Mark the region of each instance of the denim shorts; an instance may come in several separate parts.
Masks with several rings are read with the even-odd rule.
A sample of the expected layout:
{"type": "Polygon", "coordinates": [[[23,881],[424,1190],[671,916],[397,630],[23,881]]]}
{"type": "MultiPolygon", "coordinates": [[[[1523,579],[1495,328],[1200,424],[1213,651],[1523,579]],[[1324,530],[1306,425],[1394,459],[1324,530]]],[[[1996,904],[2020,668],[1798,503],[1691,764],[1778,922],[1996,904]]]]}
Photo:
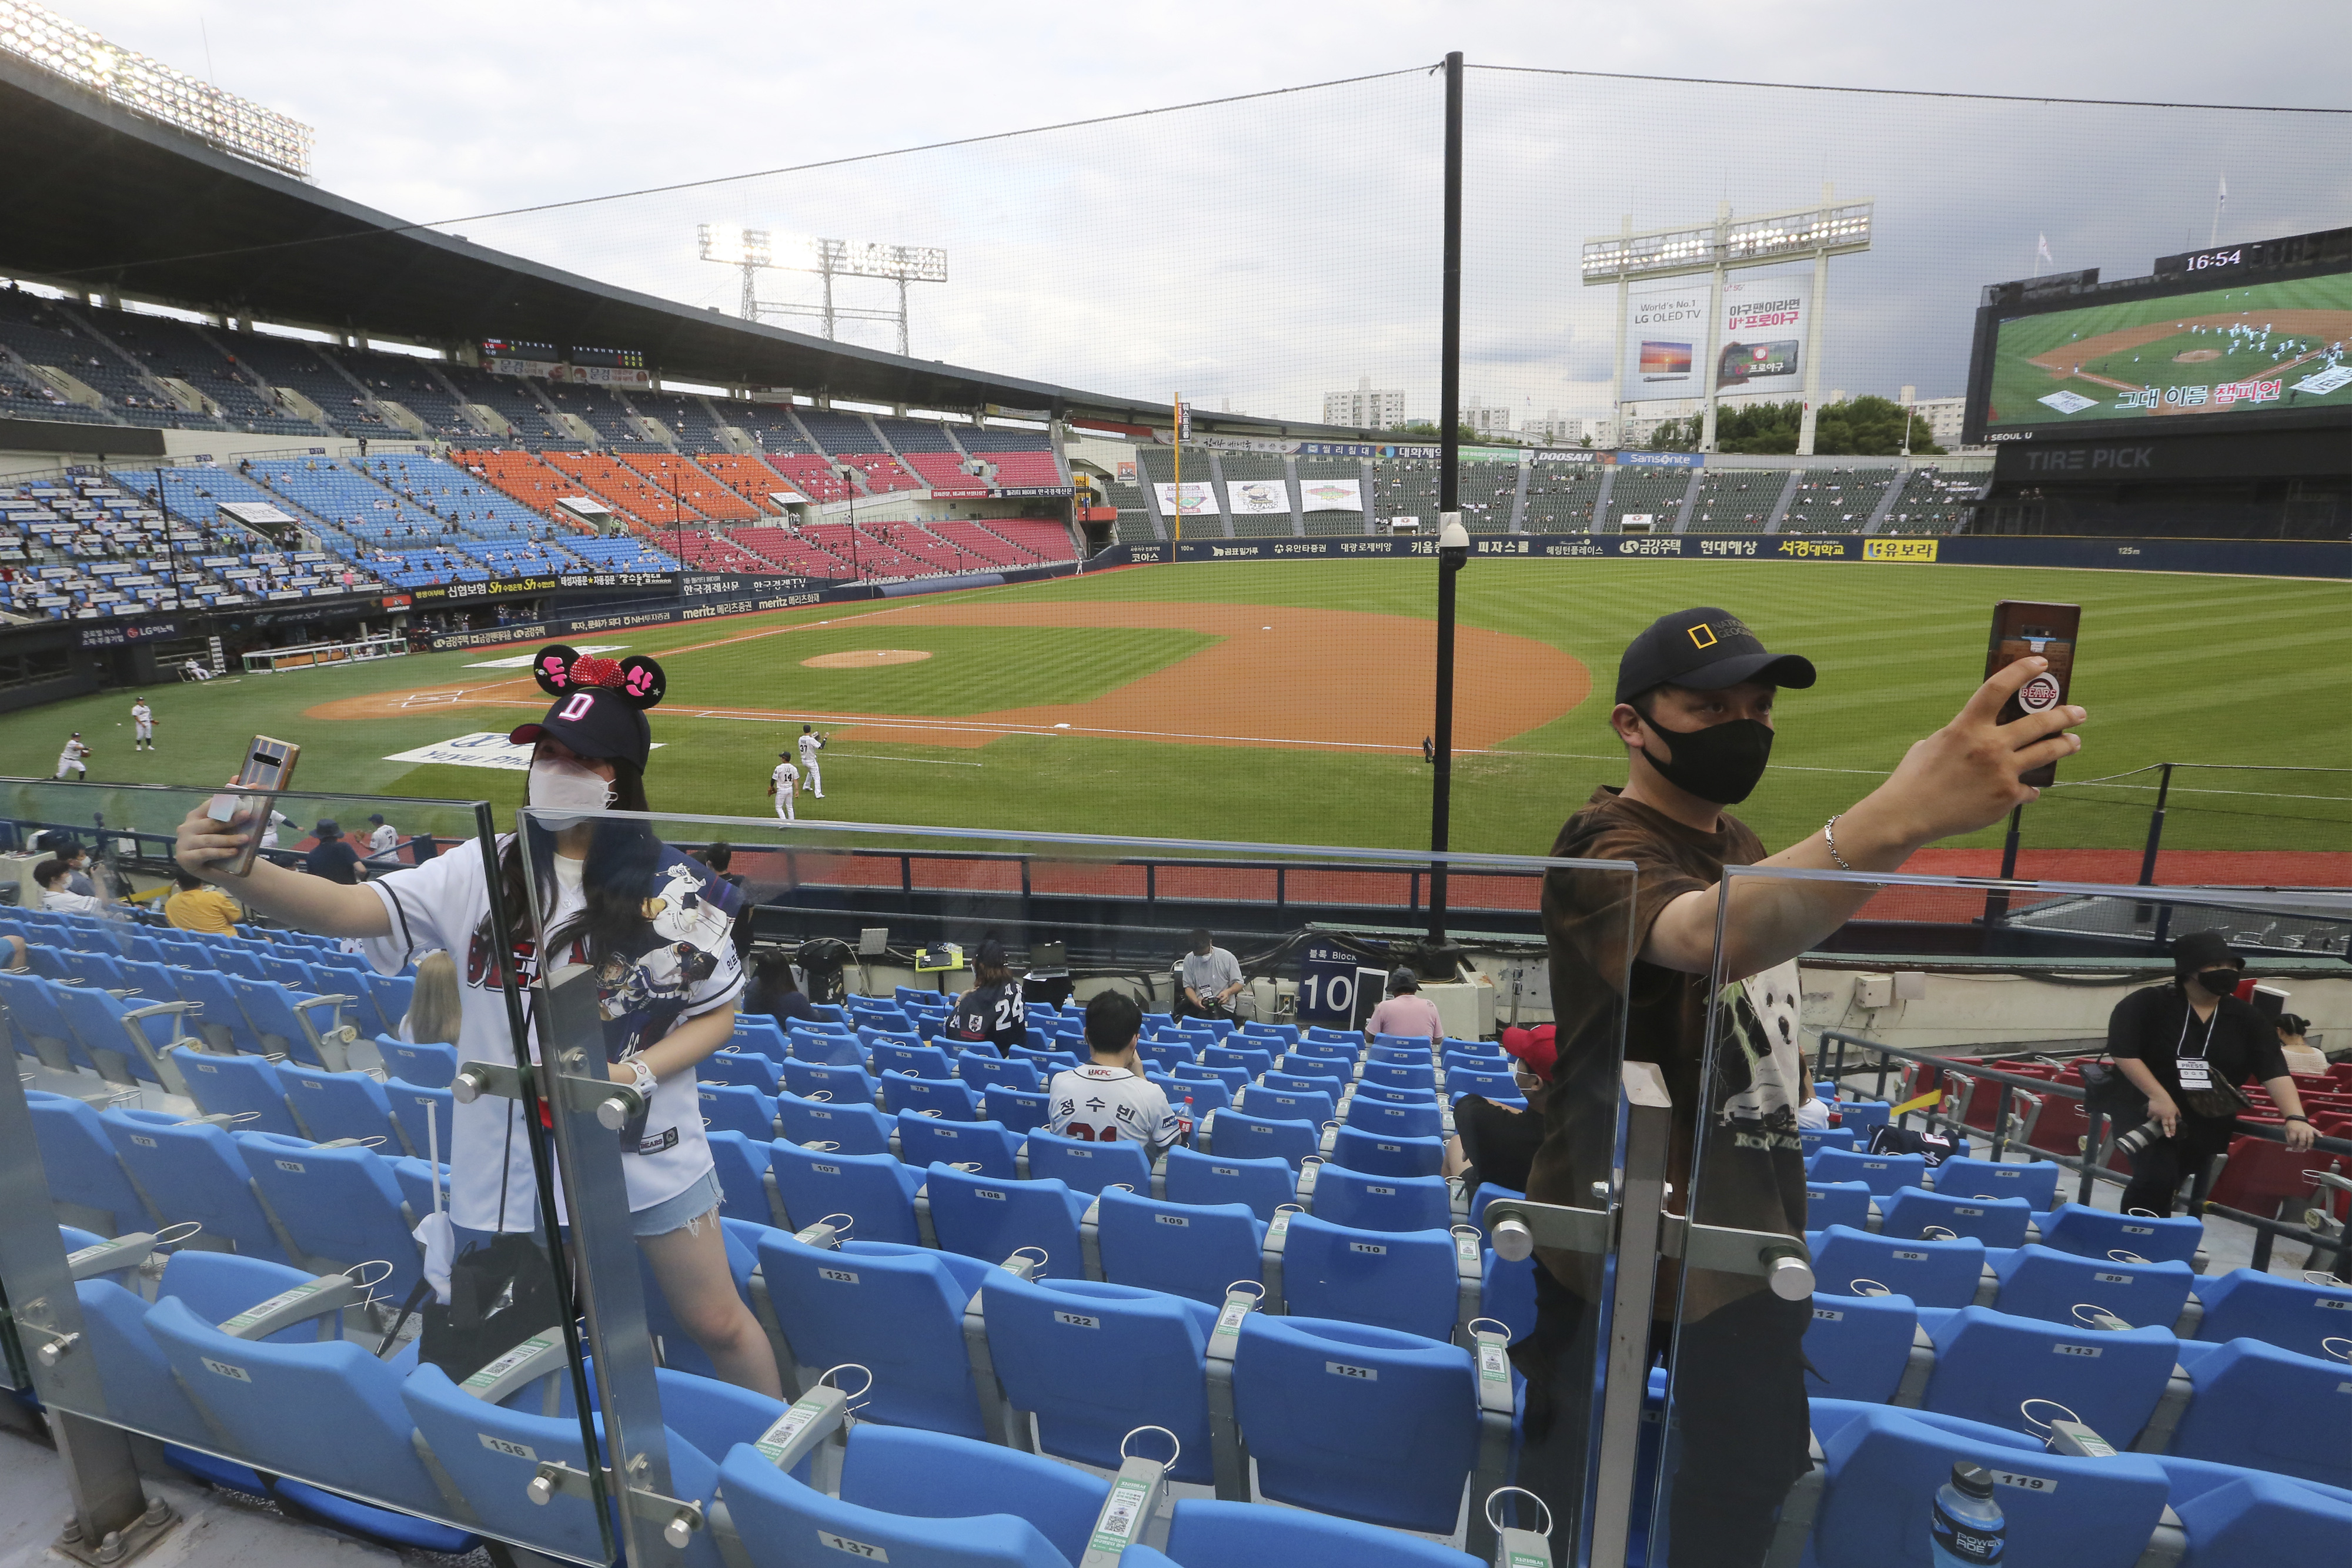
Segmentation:
{"type": "Polygon", "coordinates": [[[714,1211],[722,1202],[722,1193],[714,1170],[707,1170],[681,1193],[643,1210],[634,1211],[631,1216],[633,1236],[639,1238],[660,1236],[681,1228],[714,1211]]]}

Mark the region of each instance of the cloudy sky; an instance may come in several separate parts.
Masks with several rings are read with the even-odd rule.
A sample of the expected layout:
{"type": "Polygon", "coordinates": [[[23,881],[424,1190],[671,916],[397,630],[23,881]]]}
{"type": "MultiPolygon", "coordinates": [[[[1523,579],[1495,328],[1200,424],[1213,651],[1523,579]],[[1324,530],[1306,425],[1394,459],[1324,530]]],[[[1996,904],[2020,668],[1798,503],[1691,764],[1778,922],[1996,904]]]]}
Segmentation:
{"type": "MultiPolygon", "coordinates": [[[[2140,275],[2155,256],[2204,244],[2225,178],[2224,241],[2352,224],[2352,116],[1976,101],[1911,94],[1979,93],[2346,110],[2352,8],[2336,0],[2069,6],[1984,0],[1965,7],[1860,3],[1405,4],[1016,8],[901,1],[891,6],[632,4],[323,5],[299,0],[53,0],[74,21],[316,126],[318,183],[357,201],[601,278],[733,311],[739,277],[695,257],[698,222],[947,247],[951,281],[914,291],[914,353],[1117,392],[1189,395],[1258,413],[1315,417],[1326,388],[1402,385],[1416,415],[1434,408],[1441,85],[1423,68],[1456,47],[1477,67],[1468,78],[1465,390],[1528,413],[1594,413],[1607,400],[1613,291],[1579,287],[1576,247],[1590,234],[1798,206],[1836,191],[1877,199],[1877,248],[1832,264],[1827,384],[1854,392],[1960,392],[1970,313],[1982,283],[2031,274],[2042,235],[2057,266],[2140,275]],[[1251,94],[1276,96],[819,169],[827,161],[1251,94]],[[1897,96],[1601,80],[1572,70],[1895,90],[1897,96]],[[688,183],[700,187],[495,219],[481,214],[688,183]]],[[[763,298],[813,300],[814,279],[771,273],[763,298]]],[[[842,285],[842,303],[886,306],[884,285],[842,285]]],[[[855,323],[845,333],[889,347],[891,328],[855,323]]]]}

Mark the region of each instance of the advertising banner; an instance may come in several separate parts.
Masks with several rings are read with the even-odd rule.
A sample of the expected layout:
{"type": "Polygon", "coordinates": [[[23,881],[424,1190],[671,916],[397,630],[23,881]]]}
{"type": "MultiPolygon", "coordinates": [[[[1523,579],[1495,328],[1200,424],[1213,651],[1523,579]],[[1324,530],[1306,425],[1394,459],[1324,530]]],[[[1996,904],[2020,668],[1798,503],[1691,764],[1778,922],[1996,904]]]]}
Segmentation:
{"type": "Polygon", "coordinates": [[[1300,483],[1300,504],[1303,511],[1361,511],[1363,507],[1360,479],[1302,479],[1300,483]]]}
{"type": "Polygon", "coordinates": [[[1704,390],[1703,361],[1713,296],[1712,280],[1683,278],[1637,285],[1629,289],[1623,384],[1626,402],[1698,396],[1704,390]]]}
{"type": "MultiPolygon", "coordinates": [[[[1218,511],[1211,483],[1183,482],[1181,516],[1217,515],[1218,511]]],[[[1177,486],[1174,483],[1160,483],[1154,486],[1159,506],[1163,517],[1179,515],[1177,486]]]]}
{"type": "Polygon", "coordinates": [[[1286,484],[1280,480],[1259,480],[1239,481],[1228,480],[1229,509],[1234,516],[1287,515],[1290,509],[1286,484]]]}
{"type": "Polygon", "coordinates": [[[1729,280],[1725,284],[1719,340],[1717,386],[1722,393],[1749,389],[1781,392],[1796,397],[1801,388],[1800,352],[1805,335],[1805,314],[1810,308],[1810,277],[1795,276],[1729,280]]]}

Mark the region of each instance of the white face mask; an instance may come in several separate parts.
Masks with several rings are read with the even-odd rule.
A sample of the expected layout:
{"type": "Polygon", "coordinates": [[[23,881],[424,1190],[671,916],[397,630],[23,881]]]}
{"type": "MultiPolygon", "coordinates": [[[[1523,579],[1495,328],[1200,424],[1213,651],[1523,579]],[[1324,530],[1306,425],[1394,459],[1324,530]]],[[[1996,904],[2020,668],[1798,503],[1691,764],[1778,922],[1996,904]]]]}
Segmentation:
{"type": "Polygon", "coordinates": [[[579,810],[601,810],[609,808],[617,798],[617,791],[609,782],[581,763],[565,758],[542,758],[532,762],[529,777],[529,803],[533,807],[579,810]]]}

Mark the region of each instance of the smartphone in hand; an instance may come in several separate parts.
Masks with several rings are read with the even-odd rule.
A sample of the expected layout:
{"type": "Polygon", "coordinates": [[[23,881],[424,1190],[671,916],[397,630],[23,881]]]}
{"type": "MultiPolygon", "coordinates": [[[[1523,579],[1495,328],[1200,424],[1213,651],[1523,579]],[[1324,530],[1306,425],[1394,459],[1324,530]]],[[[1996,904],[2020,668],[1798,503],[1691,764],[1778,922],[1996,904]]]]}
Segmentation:
{"type": "MultiPolygon", "coordinates": [[[[1985,669],[1986,679],[2019,659],[2039,656],[2048,661],[2048,668],[2027,681],[2004,704],[1996,721],[2005,725],[2027,715],[2043,713],[2068,703],[2079,631],[2081,606],[2073,604],[2003,601],[1995,605],[1985,669]]],[[[2055,780],[2054,761],[2021,775],[2021,782],[2034,788],[2046,788],[2055,780]]]]}
{"type": "Polygon", "coordinates": [[[235,860],[222,867],[231,877],[249,874],[257,854],[263,827],[277,804],[278,793],[289,786],[300,751],[300,745],[257,735],[252,740],[235,783],[239,789],[261,793],[216,794],[209,803],[208,815],[217,821],[229,822],[240,810],[253,810],[252,826],[244,847],[235,860]]]}

